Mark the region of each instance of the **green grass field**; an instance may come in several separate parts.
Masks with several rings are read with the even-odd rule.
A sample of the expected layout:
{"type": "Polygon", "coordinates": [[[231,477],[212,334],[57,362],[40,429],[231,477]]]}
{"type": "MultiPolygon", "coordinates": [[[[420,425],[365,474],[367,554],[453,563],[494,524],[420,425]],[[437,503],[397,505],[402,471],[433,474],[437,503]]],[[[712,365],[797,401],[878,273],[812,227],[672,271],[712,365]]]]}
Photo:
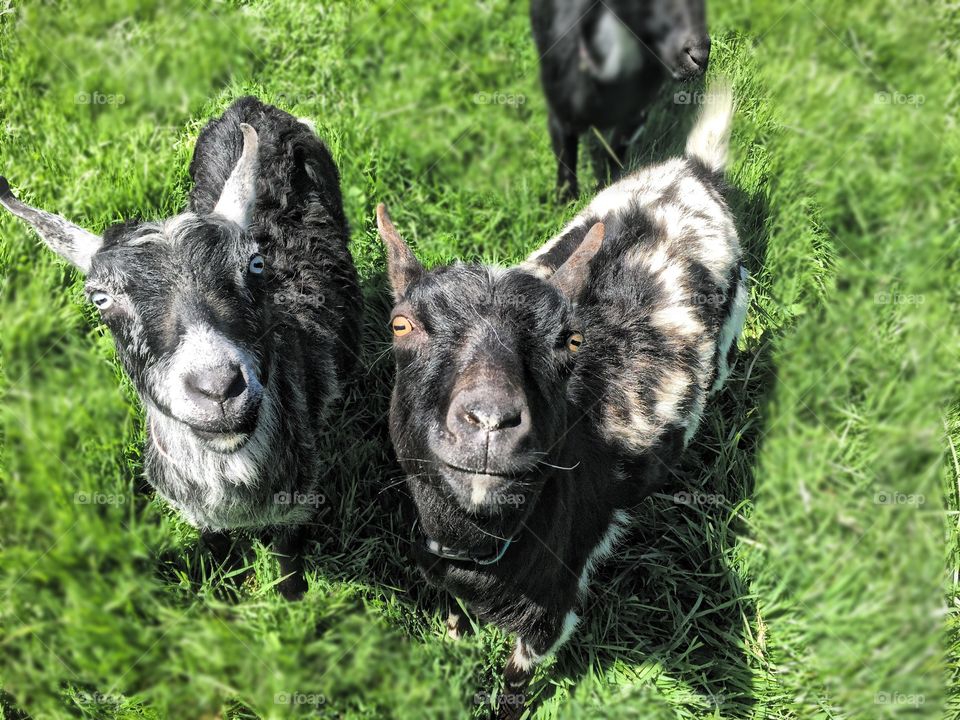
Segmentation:
{"type": "MultiPolygon", "coordinates": [[[[305,600],[289,604],[276,594],[278,564],[261,545],[238,549],[239,563],[217,568],[193,531],[153,497],[141,480],[142,411],[76,274],[7,213],[0,215],[2,454],[0,484],[0,718],[483,718],[509,646],[505,635],[487,626],[456,644],[445,638],[439,593],[423,584],[407,556],[410,524],[384,424],[391,373],[382,256],[372,219],[375,203],[386,200],[398,226],[429,265],[460,258],[513,263],[551,235],[576,211],[552,200],[554,169],[526,4],[501,0],[199,3],[115,0],[77,5],[1,0],[0,5],[0,169],[24,198],[98,230],[124,216],[164,217],[181,209],[188,189],[187,167],[198,128],[240,94],[253,93],[294,113],[312,117],[339,164],[356,259],[367,299],[365,358],[356,389],[331,420],[327,495],[318,517],[305,600]]],[[[960,17],[949,3],[809,0],[710,0],[711,76],[731,77],[738,102],[733,143],[732,196],[755,284],[737,368],[682,462],[682,483],[645,502],[629,542],[600,572],[578,635],[536,675],[532,718],[820,718],[960,717],[958,339],[960,177],[960,17]]],[[[698,99],[670,87],[637,145],[638,158],[661,158],[681,146],[698,99]]]]}

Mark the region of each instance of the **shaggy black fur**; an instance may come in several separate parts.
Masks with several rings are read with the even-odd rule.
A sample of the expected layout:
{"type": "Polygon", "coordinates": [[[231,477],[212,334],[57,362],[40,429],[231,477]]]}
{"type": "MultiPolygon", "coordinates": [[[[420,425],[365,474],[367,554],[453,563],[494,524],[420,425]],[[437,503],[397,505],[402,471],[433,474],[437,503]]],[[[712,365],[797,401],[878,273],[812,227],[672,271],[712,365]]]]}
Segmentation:
{"type": "MultiPolygon", "coordinates": [[[[321,497],[317,487],[323,461],[315,447],[326,410],[341,394],[357,357],[361,297],[350,253],[337,169],[327,148],[305,123],[250,96],[238,100],[200,132],[190,170],[194,183],[186,212],[162,222],[130,220],[108,228],[101,239],[59,217],[20,203],[7,189],[0,202],[33,225],[50,246],[87,273],[86,289],[115,338],[118,355],[147,408],[149,442],[144,465],[149,482],[191,523],[204,530],[295,528],[313,517],[321,497]],[[216,209],[230,179],[247,144],[241,123],[254,128],[250,155],[257,164],[241,196],[255,201],[250,214],[226,215],[216,209]]],[[[288,536],[279,545],[291,552],[288,536]]]]}
{"type": "MultiPolygon", "coordinates": [[[[392,314],[397,375],[391,404],[390,433],[418,512],[420,533],[415,557],[426,578],[461,599],[481,618],[519,636],[505,670],[506,696],[516,702],[537,661],[560,646],[577,626],[577,609],[594,566],[610,551],[629,523],[630,509],[662,483],[697,428],[707,397],[723,383],[728,355],[742,326],[747,296],[738,238],[721,190],[732,106],[729,94],[719,93],[690,136],[687,156],[640,170],[604,191],[559,234],[519,268],[505,269],[461,264],[424,271],[380,207],[378,221],[388,252],[389,275],[397,302],[392,314]]],[[[507,701],[499,707],[504,717],[520,712],[522,703],[507,701]]],[[[449,630],[457,635],[456,617],[449,630]]]]}

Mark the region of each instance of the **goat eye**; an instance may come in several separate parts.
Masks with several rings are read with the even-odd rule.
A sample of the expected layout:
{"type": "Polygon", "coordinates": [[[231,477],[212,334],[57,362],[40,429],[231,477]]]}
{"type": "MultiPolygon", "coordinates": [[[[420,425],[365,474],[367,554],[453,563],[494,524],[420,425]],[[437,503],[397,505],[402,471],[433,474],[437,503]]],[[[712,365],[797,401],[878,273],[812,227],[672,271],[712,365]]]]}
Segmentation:
{"type": "Polygon", "coordinates": [[[113,303],[113,298],[103,291],[94,291],[90,296],[91,302],[101,311],[108,309],[113,303]]]}
{"type": "Polygon", "coordinates": [[[584,341],[583,333],[575,332],[569,335],[566,342],[566,347],[568,351],[575,353],[579,351],[584,341]]]}
{"type": "Polygon", "coordinates": [[[393,318],[390,323],[390,326],[394,336],[399,337],[405,336],[411,332],[414,327],[408,318],[399,314],[393,318]]]}
{"type": "Polygon", "coordinates": [[[248,267],[249,273],[256,275],[261,275],[265,269],[265,261],[262,255],[256,254],[251,257],[248,267]]]}

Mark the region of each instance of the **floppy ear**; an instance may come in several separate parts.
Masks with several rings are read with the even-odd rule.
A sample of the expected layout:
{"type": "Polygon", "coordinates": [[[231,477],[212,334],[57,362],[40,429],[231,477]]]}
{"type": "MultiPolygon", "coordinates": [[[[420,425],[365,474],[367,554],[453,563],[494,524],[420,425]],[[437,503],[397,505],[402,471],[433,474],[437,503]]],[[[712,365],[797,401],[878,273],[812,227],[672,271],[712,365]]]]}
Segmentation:
{"type": "Polygon", "coordinates": [[[589,230],[577,248],[547,281],[559,289],[571,300],[576,300],[583,289],[589,276],[589,268],[590,262],[602,246],[605,230],[603,222],[597,222],[589,230]]]}
{"type": "Polygon", "coordinates": [[[0,204],[12,213],[30,224],[52,250],[69,261],[86,274],[89,270],[93,256],[102,245],[102,238],[70,222],[62,217],[28,205],[20,201],[12,192],[6,178],[0,175],[0,204]]]}
{"type": "Polygon", "coordinates": [[[417,259],[409,247],[398,234],[389,216],[385,204],[379,203],[376,210],[378,231],[387,251],[388,278],[393,290],[394,298],[398,301],[404,296],[409,285],[421,276],[424,270],[422,265],[417,259]]]}
{"type": "Polygon", "coordinates": [[[243,135],[243,149],[240,157],[226,182],[213,212],[232,221],[245,230],[250,224],[256,200],[256,182],[259,169],[258,136],[253,127],[245,123],[240,123],[240,129],[243,135]]]}

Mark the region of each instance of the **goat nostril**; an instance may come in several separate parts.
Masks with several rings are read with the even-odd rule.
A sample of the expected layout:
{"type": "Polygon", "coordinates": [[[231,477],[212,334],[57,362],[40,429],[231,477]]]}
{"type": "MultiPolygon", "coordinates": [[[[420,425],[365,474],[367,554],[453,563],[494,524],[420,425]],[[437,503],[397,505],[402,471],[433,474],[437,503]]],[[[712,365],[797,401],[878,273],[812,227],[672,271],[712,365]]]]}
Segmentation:
{"type": "Polygon", "coordinates": [[[508,414],[501,418],[496,428],[497,429],[506,429],[520,426],[522,422],[522,415],[519,411],[514,413],[508,414]]]}
{"type": "Polygon", "coordinates": [[[522,422],[522,413],[518,411],[487,412],[472,410],[464,410],[463,417],[466,422],[477,427],[487,431],[494,431],[512,428],[520,426],[522,422]]]}
{"type": "Polygon", "coordinates": [[[684,53],[688,56],[692,63],[702,70],[706,68],[709,60],[710,48],[709,44],[703,44],[701,45],[692,45],[684,48],[684,53]]]}
{"type": "Polygon", "coordinates": [[[226,399],[231,399],[239,396],[246,390],[247,384],[239,367],[237,368],[236,373],[226,391],[224,397],[226,399]]]}
{"type": "Polygon", "coordinates": [[[239,366],[232,365],[226,368],[218,368],[190,375],[184,380],[188,393],[210,400],[221,402],[240,396],[246,389],[247,383],[239,366]]]}

